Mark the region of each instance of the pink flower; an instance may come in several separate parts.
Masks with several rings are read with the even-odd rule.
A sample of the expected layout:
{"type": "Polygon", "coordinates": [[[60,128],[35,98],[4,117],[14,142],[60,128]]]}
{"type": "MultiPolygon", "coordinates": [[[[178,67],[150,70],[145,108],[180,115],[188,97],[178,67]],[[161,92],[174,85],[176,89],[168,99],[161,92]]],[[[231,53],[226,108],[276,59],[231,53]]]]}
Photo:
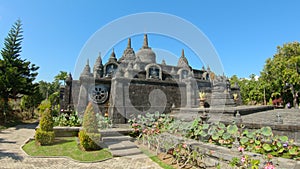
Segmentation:
{"type": "Polygon", "coordinates": [[[244,163],[246,159],[245,157],[242,157],[241,160],[242,163],[244,163]]]}
{"type": "Polygon", "coordinates": [[[183,144],[182,146],[183,148],[187,148],[187,144],[183,144]]]}
{"type": "Polygon", "coordinates": [[[267,164],[264,168],[265,169],[275,169],[275,166],[271,165],[273,164],[268,163],[267,164]]]}
{"type": "Polygon", "coordinates": [[[241,152],[245,151],[244,150],[244,147],[240,146],[239,148],[238,146],[238,150],[241,152]]]}
{"type": "Polygon", "coordinates": [[[132,126],[133,127],[137,127],[139,125],[137,123],[133,123],[132,126]]]}

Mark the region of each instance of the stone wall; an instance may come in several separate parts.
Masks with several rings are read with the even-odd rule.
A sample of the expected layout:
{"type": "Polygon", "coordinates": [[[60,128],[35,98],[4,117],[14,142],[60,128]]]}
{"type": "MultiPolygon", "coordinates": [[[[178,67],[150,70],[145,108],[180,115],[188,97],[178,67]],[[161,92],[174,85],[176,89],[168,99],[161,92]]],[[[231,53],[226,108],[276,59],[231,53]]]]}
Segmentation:
{"type": "Polygon", "coordinates": [[[147,112],[153,113],[157,111],[167,113],[171,111],[172,106],[186,106],[186,89],[184,83],[171,82],[167,82],[156,80],[129,79],[125,78],[114,78],[112,81],[110,97],[110,107],[109,114],[113,119],[115,123],[125,123],[127,119],[131,118],[133,115],[144,114],[147,112]]]}

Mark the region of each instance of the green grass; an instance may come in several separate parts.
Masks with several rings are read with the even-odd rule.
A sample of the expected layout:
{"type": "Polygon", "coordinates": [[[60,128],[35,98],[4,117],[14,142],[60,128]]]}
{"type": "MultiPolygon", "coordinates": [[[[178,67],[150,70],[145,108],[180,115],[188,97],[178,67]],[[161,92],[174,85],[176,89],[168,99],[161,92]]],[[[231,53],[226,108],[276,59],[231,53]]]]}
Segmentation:
{"type": "Polygon", "coordinates": [[[158,157],[154,155],[146,149],[145,148],[141,148],[140,146],[140,150],[149,157],[152,161],[156,162],[159,166],[165,169],[176,169],[170,165],[167,164],[161,161],[158,157]]]}
{"type": "Polygon", "coordinates": [[[77,144],[76,137],[66,137],[64,138],[56,138],[54,144],[46,146],[39,146],[35,144],[35,141],[31,141],[24,146],[23,145],[23,150],[28,154],[32,156],[66,156],[79,161],[90,162],[102,160],[107,159],[112,157],[111,153],[106,149],[104,149],[96,151],[83,151],[79,148],[77,144]]]}

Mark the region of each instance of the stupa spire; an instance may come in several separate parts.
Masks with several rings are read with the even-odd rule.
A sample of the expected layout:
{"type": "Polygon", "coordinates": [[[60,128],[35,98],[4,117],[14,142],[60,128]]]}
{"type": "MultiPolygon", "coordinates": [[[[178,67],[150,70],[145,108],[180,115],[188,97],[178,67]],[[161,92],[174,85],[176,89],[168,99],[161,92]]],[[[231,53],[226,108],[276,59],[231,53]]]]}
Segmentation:
{"type": "Polygon", "coordinates": [[[109,62],[116,62],[117,61],[116,56],[114,51],[114,47],[112,50],[111,56],[110,54],[109,62]]]}
{"type": "Polygon", "coordinates": [[[131,38],[128,38],[128,43],[127,48],[131,48],[131,38]]]}
{"type": "Polygon", "coordinates": [[[148,41],[147,34],[144,34],[144,39],[142,48],[145,48],[143,49],[148,48],[149,48],[148,43],[148,41]]]}
{"type": "Polygon", "coordinates": [[[180,67],[189,67],[189,64],[187,58],[185,56],[184,49],[182,49],[181,57],[179,59],[177,66],[180,67]]]}
{"type": "Polygon", "coordinates": [[[88,58],[85,66],[81,74],[81,76],[91,76],[89,63],[89,59],[88,58]]]}

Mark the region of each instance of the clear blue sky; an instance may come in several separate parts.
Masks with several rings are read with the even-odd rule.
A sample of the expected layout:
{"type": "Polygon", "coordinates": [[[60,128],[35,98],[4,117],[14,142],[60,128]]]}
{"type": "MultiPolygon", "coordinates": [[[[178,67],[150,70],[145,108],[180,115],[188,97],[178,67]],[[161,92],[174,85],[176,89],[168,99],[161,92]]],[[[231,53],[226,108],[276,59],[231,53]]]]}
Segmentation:
{"type": "MultiPolygon", "coordinates": [[[[0,46],[2,49],[4,40],[13,23],[19,18],[22,20],[24,32],[23,51],[21,56],[40,66],[39,73],[37,80],[41,80],[52,81],[54,76],[61,71],[74,72],[74,66],[82,48],[89,38],[99,29],[114,20],[127,15],[144,12],[160,12],[172,14],[182,18],[190,22],[200,29],[209,39],[218,53],[223,65],[226,76],[231,76],[235,74],[241,77],[247,77],[252,73],[258,75],[262,69],[266,59],[276,53],[276,47],[285,43],[300,40],[300,9],[299,11],[300,1],[294,0],[272,0],[220,1],[213,0],[209,1],[196,0],[192,1],[156,0],[149,1],[135,0],[117,0],[104,1],[96,0],[92,1],[82,0],[53,0],[49,1],[43,0],[0,0],[0,46]]],[[[181,50],[184,46],[173,45],[172,39],[167,46],[168,41],[154,43],[156,36],[149,36],[149,43],[151,47],[169,50],[176,54],[180,55],[181,50]]],[[[120,57],[127,43],[120,43],[121,48],[116,48],[117,57],[120,57]]],[[[192,53],[188,53],[187,56],[190,63],[197,63],[194,67],[199,68],[203,67],[188,56],[192,53]]],[[[133,48],[137,51],[142,45],[133,42],[133,48]]],[[[97,57],[96,53],[91,59],[97,57]]]]}

